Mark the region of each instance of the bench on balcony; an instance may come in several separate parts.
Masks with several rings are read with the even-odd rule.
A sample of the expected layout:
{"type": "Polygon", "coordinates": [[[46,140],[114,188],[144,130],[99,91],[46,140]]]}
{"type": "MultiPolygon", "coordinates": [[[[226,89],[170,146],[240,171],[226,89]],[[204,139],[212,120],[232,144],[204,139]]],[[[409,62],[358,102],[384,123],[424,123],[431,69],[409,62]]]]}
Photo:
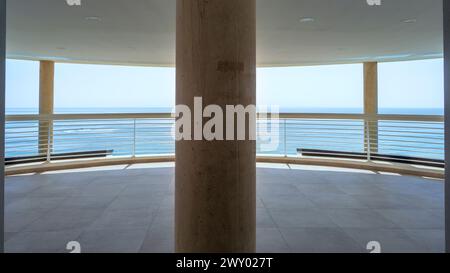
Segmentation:
{"type": "MultiPolygon", "coordinates": [[[[382,161],[396,163],[409,164],[440,168],[445,168],[445,161],[443,160],[426,158],[406,156],[392,155],[383,154],[375,153],[370,153],[370,160],[377,161],[382,161]]],[[[368,159],[368,154],[366,153],[351,152],[339,151],[328,150],[314,149],[308,149],[300,148],[296,150],[301,156],[306,157],[322,157],[344,159],[351,159],[364,160],[368,159]]]]}
{"type": "MultiPolygon", "coordinates": [[[[51,160],[72,160],[76,159],[97,158],[103,158],[109,156],[113,154],[114,150],[96,150],[94,151],[86,151],[66,153],[56,153],[50,155],[51,160]]],[[[12,157],[5,158],[5,165],[11,165],[29,163],[35,163],[44,162],[48,159],[46,155],[38,155],[34,156],[12,157]]]]}

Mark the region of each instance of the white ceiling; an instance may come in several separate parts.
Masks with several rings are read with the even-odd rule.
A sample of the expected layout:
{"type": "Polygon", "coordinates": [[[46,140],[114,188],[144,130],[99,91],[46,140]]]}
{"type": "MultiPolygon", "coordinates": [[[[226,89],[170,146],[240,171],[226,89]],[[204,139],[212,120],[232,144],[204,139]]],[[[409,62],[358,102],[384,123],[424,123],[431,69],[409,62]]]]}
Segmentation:
{"type": "MultiPolygon", "coordinates": [[[[257,0],[257,57],[259,66],[309,65],[316,64],[347,63],[370,61],[389,61],[440,57],[443,51],[442,0],[382,0],[382,6],[369,6],[365,0],[257,0]],[[314,17],[314,22],[300,23],[301,17],[314,17]],[[416,23],[404,23],[408,19],[415,19],[416,23]]],[[[7,54],[8,58],[31,59],[47,59],[59,61],[140,65],[173,66],[175,59],[175,0],[82,0],[82,7],[67,6],[66,0],[7,0],[7,54]],[[86,17],[97,17],[102,20],[86,20],[86,17]]]]}

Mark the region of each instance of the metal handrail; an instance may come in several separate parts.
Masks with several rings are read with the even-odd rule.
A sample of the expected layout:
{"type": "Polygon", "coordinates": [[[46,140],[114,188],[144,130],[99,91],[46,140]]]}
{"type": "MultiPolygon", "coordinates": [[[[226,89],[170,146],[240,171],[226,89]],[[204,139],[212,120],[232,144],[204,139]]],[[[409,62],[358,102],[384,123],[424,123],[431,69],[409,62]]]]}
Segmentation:
{"type": "MultiPolygon", "coordinates": [[[[353,114],[338,114],[304,113],[282,113],[278,115],[280,119],[299,119],[342,120],[356,120],[389,121],[405,121],[438,122],[444,122],[444,117],[437,115],[389,115],[383,114],[375,115],[353,114]]],[[[121,120],[124,119],[171,119],[175,117],[175,115],[171,113],[129,113],[125,114],[65,114],[43,115],[6,115],[6,121],[24,121],[67,120],[77,120],[88,119],[94,121],[94,120],[117,119],[121,120]]],[[[258,113],[258,117],[271,117],[271,113],[258,113]]]]}
{"type": "MultiPolygon", "coordinates": [[[[433,159],[444,157],[444,135],[443,116],[399,115],[330,114],[286,113],[273,116],[260,112],[258,122],[276,119],[279,126],[280,142],[278,150],[267,154],[281,154],[285,157],[296,156],[297,148],[336,148],[343,152],[358,151],[367,153],[367,161],[371,161],[372,153],[381,159],[380,153],[384,151],[388,155],[412,154],[418,156],[427,156],[433,159]]],[[[43,115],[10,115],[6,117],[6,152],[20,156],[33,155],[34,149],[45,151],[45,157],[48,162],[57,159],[51,154],[65,152],[76,152],[94,147],[116,150],[114,155],[134,157],[152,154],[173,154],[175,141],[169,137],[168,130],[174,123],[174,115],[170,113],[134,113],[130,114],[65,114],[43,115]]],[[[271,133],[261,134],[259,130],[257,136],[271,137],[271,133]]]]}

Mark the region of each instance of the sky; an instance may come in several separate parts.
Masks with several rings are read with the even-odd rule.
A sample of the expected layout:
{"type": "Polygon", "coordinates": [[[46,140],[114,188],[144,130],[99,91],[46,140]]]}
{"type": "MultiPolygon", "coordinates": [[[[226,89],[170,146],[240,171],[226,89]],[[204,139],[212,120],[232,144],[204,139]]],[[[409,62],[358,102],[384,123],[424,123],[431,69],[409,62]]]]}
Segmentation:
{"type": "MultiPolygon", "coordinates": [[[[175,68],[137,67],[56,63],[55,72],[55,108],[140,108],[159,107],[170,108],[174,106],[175,98],[175,68]]],[[[273,68],[257,68],[257,105],[278,105],[281,109],[294,108],[307,112],[319,109],[327,109],[331,112],[345,112],[353,108],[352,112],[361,112],[363,107],[363,64],[351,64],[349,65],[339,65],[273,68]]],[[[379,108],[443,108],[443,59],[388,63],[379,63],[379,108]]],[[[6,108],[38,108],[39,72],[39,63],[30,61],[6,60],[6,108]]]]}

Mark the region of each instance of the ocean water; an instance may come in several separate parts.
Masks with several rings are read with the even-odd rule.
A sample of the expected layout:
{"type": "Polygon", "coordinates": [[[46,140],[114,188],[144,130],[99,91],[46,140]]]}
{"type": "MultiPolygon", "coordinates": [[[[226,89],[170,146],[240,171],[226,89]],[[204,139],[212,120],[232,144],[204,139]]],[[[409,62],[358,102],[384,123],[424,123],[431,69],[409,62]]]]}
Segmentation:
{"type": "MultiPolygon", "coordinates": [[[[53,152],[57,154],[86,151],[107,150],[113,150],[113,155],[120,156],[166,155],[175,153],[175,143],[173,139],[173,121],[165,119],[144,119],[140,120],[93,120],[55,121],[54,126],[54,137],[53,152]]],[[[277,123],[268,124],[266,130],[263,121],[258,121],[258,130],[260,137],[257,142],[257,152],[260,154],[297,156],[297,149],[318,149],[351,152],[361,152],[365,150],[364,138],[365,126],[363,121],[327,120],[299,120],[281,120],[277,123]]],[[[438,159],[444,159],[444,125],[440,123],[402,122],[383,121],[378,123],[379,153],[394,155],[402,155],[438,159]]],[[[38,122],[32,121],[6,123],[6,157],[32,156],[38,154],[38,122]]],[[[77,108],[55,109],[56,113],[65,114],[86,113],[170,113],[172,108],[77,108]]],[[[314,108],[310,109],[280,108],[282,113],[350,113],[355,114],[362,113],[362,109],[339,108],[333,109],[314,108]]],[[[381,114],[442,115],[444,109],[380,109],[381,114]]],[[[7,109],[7,115],[28,114],[37,114],[37,109],[25,109],[7,109]]]]}

